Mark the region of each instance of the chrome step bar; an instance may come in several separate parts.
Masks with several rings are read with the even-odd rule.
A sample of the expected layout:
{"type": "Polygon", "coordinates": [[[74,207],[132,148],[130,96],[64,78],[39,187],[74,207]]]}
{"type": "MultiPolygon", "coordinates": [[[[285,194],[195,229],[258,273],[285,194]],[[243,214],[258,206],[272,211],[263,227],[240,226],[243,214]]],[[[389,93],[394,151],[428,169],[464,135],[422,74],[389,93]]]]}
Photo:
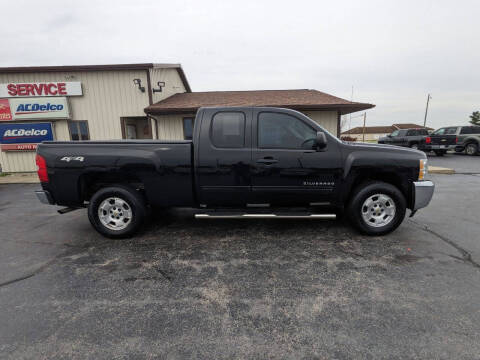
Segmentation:
{"type": "Polygon", "coordinates": [[[195,219],[234,219],[257,218],[264,218],[287,219],[318,219],[331,220],[336,219],[336,214],[313,214],[297,215],[267,214],[195,214],[195,219]]]}

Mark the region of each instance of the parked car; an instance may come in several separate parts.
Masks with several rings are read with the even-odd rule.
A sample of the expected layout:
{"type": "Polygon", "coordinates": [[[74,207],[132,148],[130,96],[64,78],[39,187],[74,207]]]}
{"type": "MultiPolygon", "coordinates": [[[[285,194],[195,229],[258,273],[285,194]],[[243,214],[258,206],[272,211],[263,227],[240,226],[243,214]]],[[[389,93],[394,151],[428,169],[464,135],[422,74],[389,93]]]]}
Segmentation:
{"type": "Polygon", "coordinates": [[[410,129],[399,129],[394,131],[390,134],[385,137],[380,138],[378,141],[379,144],[387,144],[399,146],[408,147],[415,149],[419,149],[419,148],[424,141],[424,138],[429,135],[427,129],[421,128],[412,128],[410,129]]]}
{"type": "Polygon", "coordinates": [[[158,141],[152,140],[45,142],[38,146],[36,159],[42,190],[35,193],[43,203],[68,206],[60,212],[88,206],[88,217],[94,228],[103,235],[114,238],[130,236],[137,230],[153,208],[183,207],[197,208],[196,218],[291,218],[332,219],[344,209],[352,223],[362,232],[371,235],[385,234],[397,228],[403,220],[408,207],[413,213],[428,205],[433,195],[434,183],[425,179],[427,168],[426,154],[419,151],[384,145],[342,142],[315,122],[299,112],[280,108],[235,107],[231,108],[201,108],[196,114],[192,141],[158,141]]]}
{"type": "Polygon", "coordinates": [[[465,151],[469,155],[478,155],[480,148],[480,126],[455,126],[453,127],[446,127],[436,130],[429,136],[425,138],[425,142],[421,147],[426,151],[434,151],[438,156],[442,156],[449,150],[454,150],[457,152],[465,151]]]}

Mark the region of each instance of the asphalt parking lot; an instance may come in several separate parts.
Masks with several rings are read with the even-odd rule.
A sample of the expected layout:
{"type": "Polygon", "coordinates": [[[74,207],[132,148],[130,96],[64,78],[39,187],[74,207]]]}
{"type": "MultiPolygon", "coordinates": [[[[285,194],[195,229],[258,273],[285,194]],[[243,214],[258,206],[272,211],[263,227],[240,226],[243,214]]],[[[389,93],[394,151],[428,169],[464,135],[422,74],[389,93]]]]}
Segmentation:
{"type": "Polygon", "coordinates": [[[0,185],[0,353],[2,358],[18,359],[61,358],[69,359],[214,358],[333,358],[342,359],[399,358],[474,359],[480,354],[480,220],[480,159],[459,155],[448,155],[443,158],[430,157],[432,165],[445,166],[448,161],[468,174],[431,176],[438,186],[431,205],[403,223],[395,233],[382,237],[361,237],[343,222],[256,220],[193,220],[190,211],[173,211],[161,214],[136,238],[124,241],[105,240],[92,229],[83,209],[59,216],[55,208],[40,204],[32,193],[39,185],[0,185]]]}

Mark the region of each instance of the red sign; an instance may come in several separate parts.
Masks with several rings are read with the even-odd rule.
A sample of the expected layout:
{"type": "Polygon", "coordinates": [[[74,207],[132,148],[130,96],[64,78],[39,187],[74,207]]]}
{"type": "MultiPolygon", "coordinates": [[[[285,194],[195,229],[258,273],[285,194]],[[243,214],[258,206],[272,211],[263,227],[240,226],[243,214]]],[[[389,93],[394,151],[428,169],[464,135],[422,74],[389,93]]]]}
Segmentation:
{"type": "Polygon", "coordinates": [[[81,82],[46,82],[42,83],[6,83],[0,84],[0,98],[17,97],[28,97],[49,96],[47,97],[56,96],[82,96],[82,91],[81,82]]]}
{"type": "Polygon", "coordinates": [[[37,144],[4,144],[6,145],[1,145],[1,150],[4,151],[35,151],[37,147],[37,144]]]}
{"type": "Polygon", "coordinates": [[[11,108],[10,110],[10,108],[8,99],[0,99],[0,121],[8,121],[12,120],[11,108]]]}

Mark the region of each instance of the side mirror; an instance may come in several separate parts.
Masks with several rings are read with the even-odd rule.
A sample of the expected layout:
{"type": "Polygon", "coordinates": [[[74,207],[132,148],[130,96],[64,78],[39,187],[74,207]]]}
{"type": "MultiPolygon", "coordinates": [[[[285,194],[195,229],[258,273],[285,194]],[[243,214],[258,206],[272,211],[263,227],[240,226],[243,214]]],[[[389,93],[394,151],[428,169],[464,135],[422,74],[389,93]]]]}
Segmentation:
{"type": "Polygon", "coordinates": [[[318,149],[324,149],[327,145],[327,140],[326,136],[324,132],[319,131],[317,132],[316,141],[316,145],[318,149]]]}

